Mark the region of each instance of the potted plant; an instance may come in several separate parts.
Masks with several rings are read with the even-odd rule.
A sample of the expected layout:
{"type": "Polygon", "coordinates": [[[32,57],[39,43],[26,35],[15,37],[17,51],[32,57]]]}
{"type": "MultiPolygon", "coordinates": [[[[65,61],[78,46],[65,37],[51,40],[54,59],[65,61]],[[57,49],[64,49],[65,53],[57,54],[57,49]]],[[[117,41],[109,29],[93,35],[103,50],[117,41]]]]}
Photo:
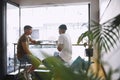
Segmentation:
{"type": "Polygon", "coordinates": [[[83,44],[86,49],[85,48],[86,56],[91,57],[93,56],[93,35],[92,31],[87,31],[84,33],[82,33],[78,39],[77,44],[79,44],[83,39],[87,37],[88,38],[88,42],[84,42],[83,44]]]}
{"type": "MultiPolygon", "coordinates": [[[[90,25],[90,30],[86,31],[87,32],[82,33],[78,39],[77,44],[78,44],[86,37],[88,37],[88,41],[84,43],[85,48],[87,45],[88,47],[86,51],[86,52],[92,52],[90,53],[89,54],[88,56],[90,56],[88,57],[92,56],[93,49],[92,51],[88,51],[95,48],[96,50],[97,48],[98,54],[98,62],[100,62],[101,56],[101,51],[103,51],[107,52],[111,50],[111,47],[115,48],[113,47],[118,43],[116,42],[120,39],[119,35],[120,36],[120,14],[118,15],[115,17],[102,24],[96,23],[98,22],[93,21],[93,25],[90,25]]],[[[85,53],[87,54],[89,53],[85,53]]]]}
{"type": "Polygon", "coordinates": [[[89,26],[91,27],[91,29],[81,34],[79,38],[78,39],[77,44],[78,44],[86,37],[88,37],[88,42],[86,43],[84,43],[85,48],[87,44],[88,45],[88,49],[94,48],[93,47],[93,45],[97,45],[97,47],[99,51],[100,54],[103,49],[107,52],[111,50],[110,46],[111,47],[114,47],[114,44],[118,43],[117,42],[118,39],[119,41],[119,37],[120,33],[119,35],[120,31],[120,15],[119,15],[115,17],[102,24],[100,24],[96,22],[93,21],[93,25],[89,26]]]}

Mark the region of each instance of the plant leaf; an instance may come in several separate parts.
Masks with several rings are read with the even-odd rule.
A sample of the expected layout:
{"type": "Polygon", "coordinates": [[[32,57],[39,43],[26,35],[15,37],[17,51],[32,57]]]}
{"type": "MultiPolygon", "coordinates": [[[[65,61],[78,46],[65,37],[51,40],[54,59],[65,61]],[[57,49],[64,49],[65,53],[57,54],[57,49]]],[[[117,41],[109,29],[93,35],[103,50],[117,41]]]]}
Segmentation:
{"type": "Polygon", "coordinates": [[[86,32],[81,34],[78,39],[77,44],[79,44],[83,39],[84,38],[88,36],[89,34],[87,30],[86,32]]]}
{"type": "Polygon", "coordinates": [[[116,42],[114,39],[110,34],[104,31],[105,35],[104,35],[105,37],[111,45],[112,47],[114,47],[114,43],[116,44],[116,42]],[[113,40],[113,42],[111,40],[113,40]],[[114,43],[113,42],[114,42],[114,43]]]}

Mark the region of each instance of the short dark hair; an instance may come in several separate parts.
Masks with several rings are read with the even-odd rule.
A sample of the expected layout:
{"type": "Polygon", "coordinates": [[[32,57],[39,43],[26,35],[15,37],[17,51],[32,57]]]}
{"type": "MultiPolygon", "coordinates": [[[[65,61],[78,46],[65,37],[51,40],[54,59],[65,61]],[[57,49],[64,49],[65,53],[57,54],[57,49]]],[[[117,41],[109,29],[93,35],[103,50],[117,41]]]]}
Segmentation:
{"type": "Polygon", "coordinates": [[[30,29],[33,28],[29,25],[25,25],[27,26],[24,26],[24,30],[30,29]]]}
{"type": "Polygon", "coordinates": [[[67,26],[64,24],[63,24],[59,26],[59,29],[67,30],[67,26]]]}

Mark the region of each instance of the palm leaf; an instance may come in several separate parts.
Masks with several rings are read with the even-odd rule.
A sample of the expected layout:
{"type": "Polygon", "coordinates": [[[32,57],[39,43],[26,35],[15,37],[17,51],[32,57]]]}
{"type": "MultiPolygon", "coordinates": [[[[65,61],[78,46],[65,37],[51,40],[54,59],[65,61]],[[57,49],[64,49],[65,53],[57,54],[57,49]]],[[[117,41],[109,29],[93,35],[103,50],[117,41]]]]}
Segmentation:
{"type": "MultiPolygon", "coordinates": [[[[113,44],[110,38],[106,35],[104,35],[104,37],[107,41],[107,44],[108,42],[110,46],[110,43],[112,47],[113,45],[113,44]]],[[[106,44],[106,43],[105,42],[105,44],[106,44]]]]}
{"type": "Polygon", "coordinates": [[[99,37],[97,41],[95,41],[95,44],[98,44],[98,49],[99,51],[97,52],[101,53],[102,47],[102,37],[100,35],[100,39],[99,37]]]}
{"type": "Polygon", "coordinates": [[[115,43],[116,44],[116,42],[115,39],[108,33],[107,32],[104,32],[106,34],[104,35],[105,37],[111,45],[113,48],[115,43]],[[111,41],[111,40],[113,40],[111,41]],[[113,42],[112,41],[113,41],[113,42]]]}
{"type": "Polygon", "coordinates": [[[119,26],[120,28],[119,24],[120,26],[120,14],[118,15],[114,18],[113,17],[114,21],[113,19],[112,24],[113,25],[116,27],[118,27],[119,26]]]}
{"type": "Polygon", "coordinates": [[[107,53],[109,49],[110,52],[110,48],[109,44],[108,44],[106,39],[104,38],[101,40],[103,41],[102,44],[105,49],[105,50],[107,53]]]}
{"type": "Polygon", "coordinates": [[[114,30],[104,29],[105,31],[109,33],[109,32],[118,39],[119,39],[119,36],[115,33],[117,32],[112,31],[114,30]]]}
{"type": "Polygon", "coordinates": [[[50,57],[46,58],[43,62],[43,63],[47,68],[51,70],[51,73],[53,73],[52,80],[101,80],[101,78],[97,76],[96,76],[91,72],[92,73],[88,76],[86,72],[80,70],[78,73],[75,73],[74,70],[71,69],[71,68],[64,65],[63,62],[62,62],[58,59],[54,57],[50,57]]]}
{"type": "Polygon", "coordinates": [[[99,33],[95,35],[96,40],[95,38],[95,44],[100,43],[101,38],[101,34],[99,33]]]}
{"type": "Polygon", "coordinates": [[[94,21],[92,22],[96,25],[91,26],[92,30],[91,28],[92,33],[93,31],[94,33],[95,45],[97,41],[98,42],[99,42],[102,48],[103,45],[103,49],[104,47],[106,51],[110,50],[111,45],[114,49],[114,44],[118,43],[117,42],[117,40],[119,40],[120,26],[120,15],[119,15],[114,18],[100,25],[100,24],[94,21]]]}
{"type": "Polygon", "coordinates": [[[77,43],[78,44],[86,37],[89,35],[89,32],[87,31],[83,33],[79,36],[77,43]]]}

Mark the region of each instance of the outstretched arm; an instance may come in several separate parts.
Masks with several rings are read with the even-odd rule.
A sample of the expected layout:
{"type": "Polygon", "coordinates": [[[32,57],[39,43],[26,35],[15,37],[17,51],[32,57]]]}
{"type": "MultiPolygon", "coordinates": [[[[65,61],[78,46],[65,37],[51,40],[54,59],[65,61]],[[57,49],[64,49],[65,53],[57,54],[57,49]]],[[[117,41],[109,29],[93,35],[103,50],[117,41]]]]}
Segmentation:
{"type": "Polygon", "coordinates": [[[29,37],[29,41],[33,44],[36,44],[38,42],[29,37]]]}
{"type": "Polygon", "coordinates": [[[33,39],[29,37],[30,42],[33,44],[40,44],[42,42],[34,40],[33,39]]]}

